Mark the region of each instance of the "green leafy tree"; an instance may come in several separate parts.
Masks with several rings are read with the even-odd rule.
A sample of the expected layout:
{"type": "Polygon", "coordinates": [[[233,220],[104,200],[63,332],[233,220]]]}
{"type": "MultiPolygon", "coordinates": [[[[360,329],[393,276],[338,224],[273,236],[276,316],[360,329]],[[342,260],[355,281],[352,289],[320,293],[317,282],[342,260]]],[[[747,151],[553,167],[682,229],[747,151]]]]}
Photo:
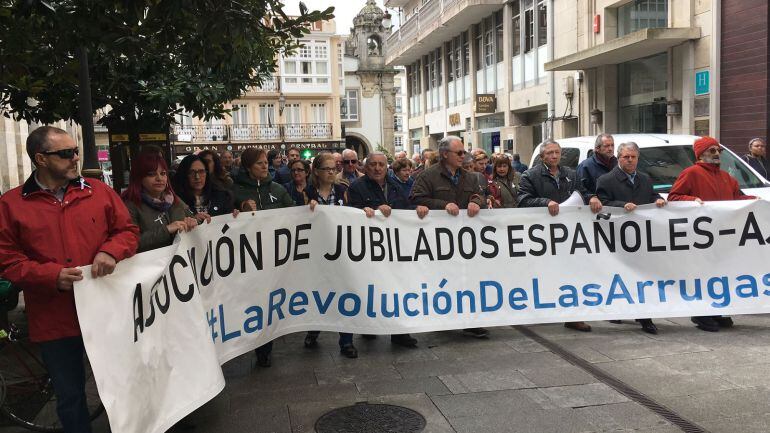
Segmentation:
{"type": "Polygon", "coordinates": [[[310,11],[300,2],[300,17],[289,17],[283,10],[283,2],[276,0],[0,0],[0,109],[6,117],[46,123],[70,119],[80,122],[78,99],[79,90],[77,50],[82,47],[88,51],[93,111],[110,106],[110,114],[102,122],[109,126],[118,122],[131,125],[147,118],[165,124],[173,123],[174,115],[185,109],[201,119],[222,118],[228,113],[225,103],[237,98],[251,87],[260,85],[275,69],[276,54],[297,49],[297,39],[308,33],[310,22],[332,18],[333,7],[322,11],[310,11]]]}

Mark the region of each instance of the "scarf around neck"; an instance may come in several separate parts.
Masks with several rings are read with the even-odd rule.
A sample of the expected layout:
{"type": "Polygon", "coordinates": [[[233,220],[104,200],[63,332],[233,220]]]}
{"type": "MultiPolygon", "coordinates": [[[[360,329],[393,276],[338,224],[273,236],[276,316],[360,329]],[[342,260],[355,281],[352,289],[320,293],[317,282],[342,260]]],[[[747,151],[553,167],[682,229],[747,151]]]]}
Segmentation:
{"type": "Polygon", "coordinates": [[[142,201],[150,207],[158,211],[165,212],[169,210],[173,204],[174,200],[173,194],[169,193],[164,194],[161,199],[156,199],[151,197],[144,192],[142,192],[141,195],[142,201]]]}

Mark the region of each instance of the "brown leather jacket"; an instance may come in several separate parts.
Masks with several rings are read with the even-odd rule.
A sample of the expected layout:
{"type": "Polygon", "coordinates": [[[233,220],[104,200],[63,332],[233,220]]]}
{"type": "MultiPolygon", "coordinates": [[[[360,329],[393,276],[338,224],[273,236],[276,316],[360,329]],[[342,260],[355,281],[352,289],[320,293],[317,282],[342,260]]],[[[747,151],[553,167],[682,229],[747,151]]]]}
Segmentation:
{"type": "Polygon", "coordinates": [[[440,163],[431,166],[423,171],[414,183],[411,193],[410,198],[414,205],[427,207],[431,209],[444,209],[448,203],[455,203],[461,209],[465,209],[471,201],[483,208],[485,207],[484,198],[477,179],[466,171],[460,168],[457,184],[454,184],[448,170],[440,163]]]}

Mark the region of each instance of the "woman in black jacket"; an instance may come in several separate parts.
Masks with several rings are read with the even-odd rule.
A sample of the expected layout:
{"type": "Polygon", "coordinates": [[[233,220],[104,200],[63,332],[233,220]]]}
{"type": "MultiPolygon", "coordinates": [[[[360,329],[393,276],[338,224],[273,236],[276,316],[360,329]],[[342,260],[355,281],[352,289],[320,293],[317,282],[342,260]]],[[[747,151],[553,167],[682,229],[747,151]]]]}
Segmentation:
{"type": "Polygon", "coordinates": [[[209,216],[215,216],[232,213],[236,216],[238,211],[234,209],[233,200],[231,192],[220,188],[211,178],[204,160],[200,156],[191,154],[185,157],[181,162],[174,177],[173,184],[174,191],[190,208],[196,214],[205,214],[209,216]]]}

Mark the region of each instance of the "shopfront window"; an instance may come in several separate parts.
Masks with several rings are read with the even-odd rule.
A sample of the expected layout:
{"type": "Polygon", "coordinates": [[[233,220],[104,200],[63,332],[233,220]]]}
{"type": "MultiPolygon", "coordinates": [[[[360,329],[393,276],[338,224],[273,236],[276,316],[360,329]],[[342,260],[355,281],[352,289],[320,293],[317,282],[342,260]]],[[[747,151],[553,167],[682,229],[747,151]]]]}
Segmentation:
{"type": "Polygon", "coordinates": [[[633,60],[618,65],[619,124],[620,133],[666,133],[667,56],[666,52],[646,58],[633,60]]]}

